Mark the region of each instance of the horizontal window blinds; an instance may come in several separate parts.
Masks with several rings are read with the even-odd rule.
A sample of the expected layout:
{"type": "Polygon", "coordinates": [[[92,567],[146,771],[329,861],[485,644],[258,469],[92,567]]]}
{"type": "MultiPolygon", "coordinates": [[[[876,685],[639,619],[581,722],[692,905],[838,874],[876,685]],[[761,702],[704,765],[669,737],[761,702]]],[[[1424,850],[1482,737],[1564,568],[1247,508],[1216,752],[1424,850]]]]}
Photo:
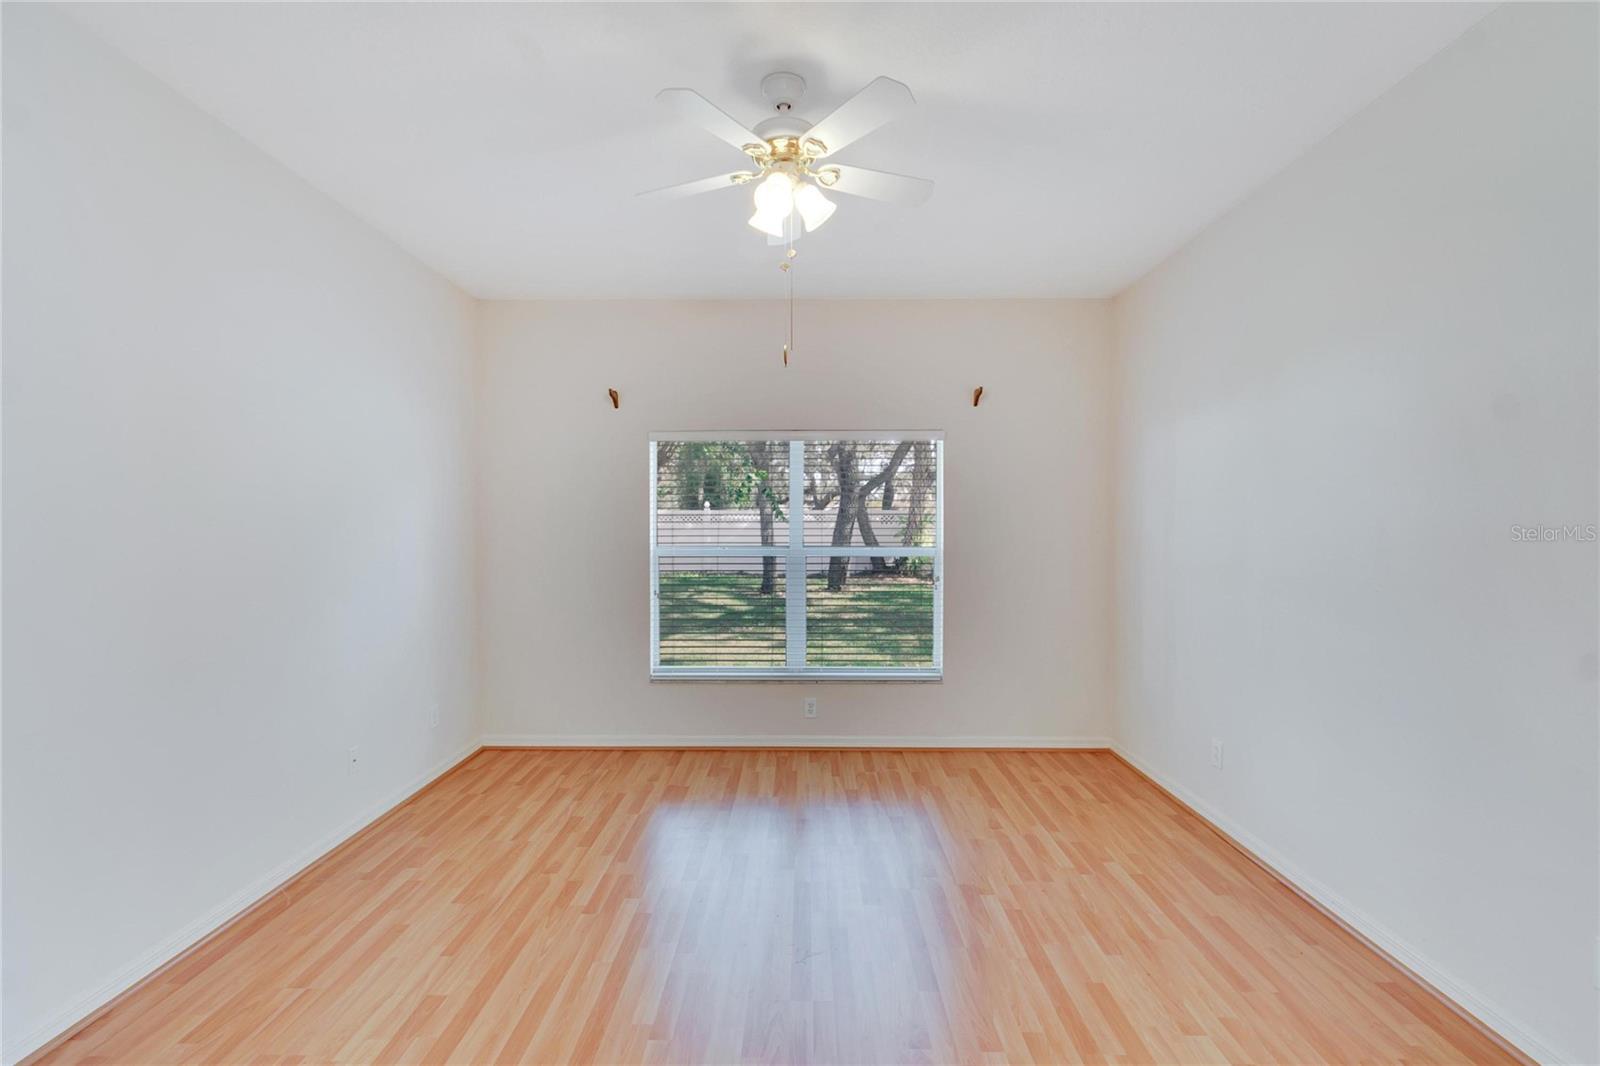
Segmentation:
{"type": "Polygon", "coordinates": [[[651,671],[656,677],[939,677],[942,669],[942,440],[932,434],[795,437],[698,434],[691,438],[660,435],[651,441],[651,671]]]}

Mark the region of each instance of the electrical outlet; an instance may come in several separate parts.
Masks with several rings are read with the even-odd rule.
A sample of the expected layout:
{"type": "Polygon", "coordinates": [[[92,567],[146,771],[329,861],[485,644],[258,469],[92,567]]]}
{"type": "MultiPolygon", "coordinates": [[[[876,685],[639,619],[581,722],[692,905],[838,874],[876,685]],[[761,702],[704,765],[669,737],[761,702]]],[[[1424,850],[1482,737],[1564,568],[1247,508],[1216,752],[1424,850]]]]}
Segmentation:
{"type": "Polygon", "coordinates": [[[818,702],[816,698],[812,697],[804,699],[804,717],[810,719],[816,718],[818,714],[818,702]]]}
{"type": "Polygon", "coordinates": [[[348,758],[348,769],[349,773],[354,774],[359,762],[359,749],[356,747],[350,747],[347,752],[348,758]]]}
{"type": "Polygon", "coordinates": [[[1214,768],[1221,769],[1223,766],[1223,742],[1219,739],[1213,738],[1211,741],[1211,762],[1214,768]]]}

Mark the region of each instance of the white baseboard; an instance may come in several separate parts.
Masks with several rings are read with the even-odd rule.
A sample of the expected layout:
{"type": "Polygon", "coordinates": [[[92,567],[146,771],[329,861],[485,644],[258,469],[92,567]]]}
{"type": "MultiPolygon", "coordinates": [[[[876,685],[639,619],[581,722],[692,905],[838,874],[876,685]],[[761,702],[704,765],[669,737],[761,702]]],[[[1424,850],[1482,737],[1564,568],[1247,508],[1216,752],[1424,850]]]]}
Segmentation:
{"type": "Polygon", "coordinates": [[[29,1055],[85,1019],[289,881],[402,802],[474,754],[482,746],[475,741],[441,763],[364,808],[362,812],[293,857],[278,866],[121,968],[103,983],[81,995],[38,1026],[14,1039],[7,1038],[0,1054],[8,1066],[29,1055]]]}
{"type": "Polygon", "coordinates": [[[487,747],[574,748],[863,748],[903,749],[1108,749],[1113,745],[1109,737],[1002,736],[893,736],[745,734],[741,735],[573,734],[488,734],[481,741],[487,747]]]}
{"type": "Polygon", "coordinates": [[[1248,851],[1265,866],[1344,923],[1417,978],[1539,1063],[1578,1063],[1582,1059],[1559,1052],[1526,1029],[1480,993],[1437,966],[1420,951],[1321,882],[1313,878],[1264,841],[1178,783],[1171,775],[1161,772],[1119,744],[1111,746],[1117,754],[1248,851]]]}

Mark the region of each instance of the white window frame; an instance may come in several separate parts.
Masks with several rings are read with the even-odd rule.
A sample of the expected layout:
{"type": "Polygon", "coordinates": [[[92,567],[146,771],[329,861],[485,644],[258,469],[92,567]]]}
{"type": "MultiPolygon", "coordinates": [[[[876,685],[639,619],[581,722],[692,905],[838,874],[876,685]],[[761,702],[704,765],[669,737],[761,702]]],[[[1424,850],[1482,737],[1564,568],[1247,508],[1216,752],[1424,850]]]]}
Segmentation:
{"type": "Polygon", "coordinates": [[[652,681],[902,681],[935,682],[943,680],[944,433],[937,431],[826,431],[752,432],[732,430],[711,432],[651,432],[648,450],[650,617],[650,677],[652,681]],[[809,667],[805,665],[806,635],[805,575],[808,557],[912,557],[933,559],[932,667],[809,667]],[[659,559],[675,557],[717,556],[770,557],[785,559],[786,662],[783,667],[727,667],[661,666],[659,642],[659,559]],[[806,442],[839,440],[894,441],[932,441],[935,455],[934,546],[930,548],[881,545],[877,547],[812,545],[804,544],[804,463],[806,442]],[[657,443],[664,441],[789,441],[789,458],[788,543],[784,545],[662,545],[658,543],[657,508],[657,443]]]}

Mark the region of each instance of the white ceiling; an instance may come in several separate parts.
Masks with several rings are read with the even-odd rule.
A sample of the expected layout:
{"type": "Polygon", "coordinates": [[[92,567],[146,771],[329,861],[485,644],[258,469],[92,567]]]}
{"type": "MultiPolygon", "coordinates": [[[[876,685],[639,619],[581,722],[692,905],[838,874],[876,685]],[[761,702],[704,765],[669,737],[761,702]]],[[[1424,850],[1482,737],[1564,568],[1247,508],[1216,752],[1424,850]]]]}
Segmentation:
{"type": "Polygon", "coordinates": [[[776,253],[747,225],[749,190],[725,190],[682,202],[636,203],[634,192],[738,168],[744,157],[702,131],[672,126],[651,102],[659,87],[692,86],[749,125],[768,114],[757,84],[769,70],[796,70],[811,84],[800,114],[814,121],[879,73],[908,82],[921,104],[915,113],[841,151],[837,161],[933,178],[939,187],[923,208],[900,208],[843,196],[830,226],[800,243],[796,285],[801,296],[1105,296],[1120,290],[1483,16],[1492,5],[1420,4],[881,4],[594,5],[452,4],[126,4],[73,6],[78,20],[423,260],[479,297],[758,297],[782,292],[776,253]]]}

